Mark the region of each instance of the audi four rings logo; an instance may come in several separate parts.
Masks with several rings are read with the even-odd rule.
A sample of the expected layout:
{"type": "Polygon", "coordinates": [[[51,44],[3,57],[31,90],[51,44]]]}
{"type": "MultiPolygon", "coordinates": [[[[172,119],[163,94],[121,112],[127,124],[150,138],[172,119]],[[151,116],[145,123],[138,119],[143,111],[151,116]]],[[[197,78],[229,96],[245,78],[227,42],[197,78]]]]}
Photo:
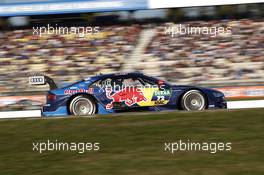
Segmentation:
{"type": "Polygon", "coordinates": [[[32,84],[45,84],[45,78],[43,76],[39,76],[37,77],[29,77],[29,83],[32,84]]]}
{"type": "Polygon", "coordinates": [[[43,79],[41,78],[32,78],[30,81],[33,83],[39,82],[43,82],[43,79]]]}

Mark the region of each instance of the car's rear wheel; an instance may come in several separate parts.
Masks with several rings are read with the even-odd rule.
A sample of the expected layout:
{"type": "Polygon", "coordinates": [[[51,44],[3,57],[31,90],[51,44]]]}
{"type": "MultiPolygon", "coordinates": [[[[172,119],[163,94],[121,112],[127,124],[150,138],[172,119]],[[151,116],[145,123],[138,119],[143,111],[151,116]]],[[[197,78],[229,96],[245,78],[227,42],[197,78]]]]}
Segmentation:
{"type": "Polygon", "coordinates": [[[204,95],[198,90],[188,90],[183,96],[181,100],[181,107],[185,110],[191,111],[196,110],[204,110],[206,107],[206,100],[204,95]]]}
{"type": "Polygon", "coordinates": [[[94,101],[91,97],[83,95],[81,95],[74,97],[71,101],[69,106],[69,110],[70,114],[77,116],[86,116],[92,115],[96,113],[96,105],[94,101]]]}

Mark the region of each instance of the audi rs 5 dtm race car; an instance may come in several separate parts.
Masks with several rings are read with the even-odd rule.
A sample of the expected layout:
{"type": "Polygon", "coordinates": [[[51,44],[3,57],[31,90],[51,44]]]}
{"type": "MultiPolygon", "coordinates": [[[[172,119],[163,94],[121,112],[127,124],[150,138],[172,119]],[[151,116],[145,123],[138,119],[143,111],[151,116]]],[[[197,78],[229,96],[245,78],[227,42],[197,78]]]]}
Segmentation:
{"type": "Polygon", "coordinates": [[[123,74],[107,74],[94,76],[80,81],[65,87],[59,88],[57,86],[53,80],[47,76],[37,76],[29,77],[29,81],[31,85],[40,85],[49,84],[50,88],[46,97],[46,103],[42,108],[42,116],[74,115],[78,116],[83,115],[104,114],[131,111],[151,111],[174,110],[186,110],[190,111],[194,110],[217,109],[226,108],[227,104],[223,93],[215,90],[206,88],[191,86],[172,85],[166,82],[153,77],[147,76],[141,73],[125,73],[123,74]]]}

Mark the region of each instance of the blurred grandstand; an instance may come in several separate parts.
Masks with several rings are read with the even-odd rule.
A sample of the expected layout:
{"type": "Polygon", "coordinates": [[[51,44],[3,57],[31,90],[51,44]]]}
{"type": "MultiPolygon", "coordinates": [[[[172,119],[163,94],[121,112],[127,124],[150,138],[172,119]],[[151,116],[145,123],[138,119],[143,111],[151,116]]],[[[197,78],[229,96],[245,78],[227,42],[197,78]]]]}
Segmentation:
{"type": "Polygon", "coordinates": [[[0,84],[0,92],[37,91],[29,88],[28,85],[28,76],[33,73],[39,73],[51,76],[57,81],[66,83],[69,82],[73,82],[97,73],[114,72],[120,71],[125,60],[130,55],[134,48],[141,29],[136,25],[119,27],[120,26],[105,27],[100,33],[89,38],[75,38],[69,35],[48,35],[41,37],[32,35],[32,30],[18,30],[1,32],[0,37],[0,42],[3,43],[0,47],[0,56],[1,62],[0,75],[1,79],[0,84]]]}
{"type": "Polygon", "coordinates": [[[264,57],[263,53],[264,43],[264,20],[260,21],[247,19],[242,19],[240,20],[201,21],[188,22],[188,25],[193,26],[230,26],[232,29],[232,34],[217,35],[213,38],[207,35],[203,36],[197,35],[179,35],[172,37],[164,34],[164,25],[170,26],[175,24],[173,23],[161,24],[152,30],[155,34],[148,46],[144,54],[144,57],[138,68],[147,72],[159,70],[157,71],[157,75],[172,81],[180,82],[182,84],[203,84],[207,85],[212,84],[219,85],[234,84],[238,84],[264,83],[264,57]],[[150,65],[150,69],[145,65],[150,65]]]}
{"type": "Polygon", "coordinates": [[[250,16],[240,19],[189,19],[177,20],[168,15],[166,19],[156,21],[152,19],[138,22],[135,18],[125,23],[119,24],[108,22],[106,26],[100,26],[100,33],[95,35],[88,34],[84,37],[78,37],[70,35],[47,35],[40,37],[33,34],[32,28],[28,27],[16,29],[11,28],[0,30],[0,92],[1,96],[8,94],[20,94],[22,93],[33,94],[37,91],[44,92],[48,87],[38,88],[28,86],[28,76],[34,73],[39,73],[51,76],[58,82],[66,83],[74,82],[86,77],[100,73],[139,71],[162,78],[171,82],[182,84],[196,84],[206,86],[223,86],[250,85],[264,85],[264,23],[263,14],[261,16],[248,18],[250,16]],[[230,26],[232,29],[232,34],[228,35],[218,35],[213,38],[209,36],[191,35],[178,35],[173,37],[164,34],[164,27],[172,26],[176,24],[187,24],[191,26],[230,26]]]}

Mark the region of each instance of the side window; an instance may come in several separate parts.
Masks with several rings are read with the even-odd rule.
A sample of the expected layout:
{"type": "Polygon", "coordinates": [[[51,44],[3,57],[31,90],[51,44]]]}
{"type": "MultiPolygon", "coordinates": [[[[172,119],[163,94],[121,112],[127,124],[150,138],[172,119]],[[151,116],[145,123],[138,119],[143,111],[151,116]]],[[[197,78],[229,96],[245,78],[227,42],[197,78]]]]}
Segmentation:
{"type": "Polygon", "coordinates": [[[128,78],[124,79],[123,83],[125,87],[129,87],[127,86],[132,87],[142,87],[143,85],[140,81],[139,79],[133,78],[128,78]]]}
{"type": "Polygon", "coordinates": [[[91,86],[102,87],[103,88],[109,86],[111,86],[112,79],[110,78],[106,78],[108,79],[100,80],[99,80],[93,83],[91,86]]]}
{"type": "Polygon", "coordinates": [[[116,78],[112,79],[111,83],[111,87],[115,89],[122,89],[124,85],[123,83],[123,79],[121,78],[116,78]]]}
{"type": "Polygon", "coordinates": [[[107,88],[120,89],[124,87],[123,81],[124,82],[122,78],[106,78],[106,79],[95,81],[97,82],[95,82],[90,86],[94,86],[103,88],[107,88]]]}
{"type": "Polygon", "coordinates": [[[112,79],[110,78],[106,78],[108,79],[105,79],[100,82],[100,86],[104,88],[107,87],[111,87],[112,83],[112,79]]]}
{"type": "Polygon", "coordinates": [[[144,83],[145,87],[154,88],[158,87],[158,84],[153,81],[146,79],[142,79],[142,80],[144,83]]]}
{"type": "Polygon", "coordinates": [[[143,80],[145,84],[145,88],[146,86],[154,88],[159,88],[161,90],[165,89],[169,89],[171,87],[169,86],[162,80],[156,80],[156,81],[148,79],[143,79],[143,80]]]}

